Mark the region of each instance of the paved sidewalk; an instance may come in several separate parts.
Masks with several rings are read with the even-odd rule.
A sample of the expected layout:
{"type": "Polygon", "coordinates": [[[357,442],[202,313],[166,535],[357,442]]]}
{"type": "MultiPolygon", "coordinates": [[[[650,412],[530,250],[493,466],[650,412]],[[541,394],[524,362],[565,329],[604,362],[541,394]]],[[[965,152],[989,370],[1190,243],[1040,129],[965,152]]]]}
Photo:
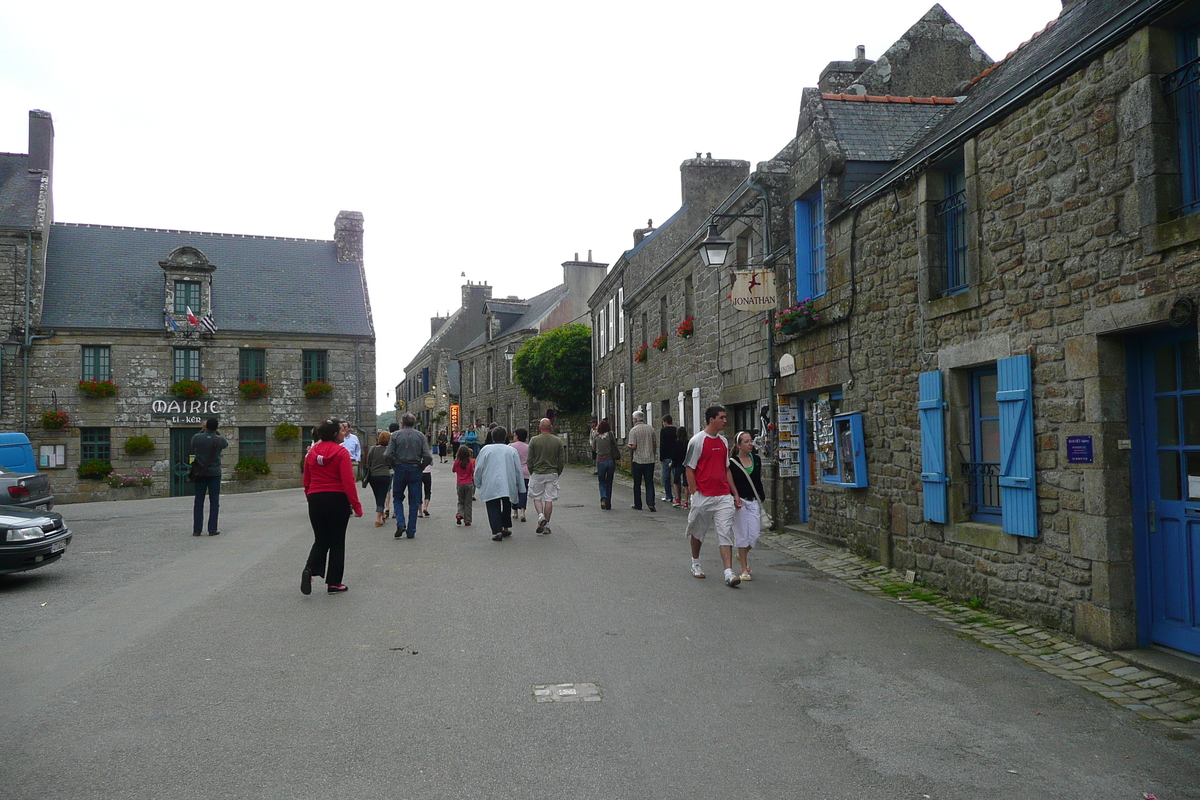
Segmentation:
{"type": "Polygon", "coordinates": [[[1200,737],[1200,690],[1143,667],[1128,663],[1113,653],[1102,651],[1057,631],[1048,631],[951,601],[930,590],[906,582],[903,574],[841,549],[816,542],[795,532],[764,532],[759,543],[801,558],[809,565],[861,591],[901,605],[954,628],[962,636],[1018,658],[1050,674],[1106,698],[1141,717],[1172,728],[1178,736],[1200,737]]]}

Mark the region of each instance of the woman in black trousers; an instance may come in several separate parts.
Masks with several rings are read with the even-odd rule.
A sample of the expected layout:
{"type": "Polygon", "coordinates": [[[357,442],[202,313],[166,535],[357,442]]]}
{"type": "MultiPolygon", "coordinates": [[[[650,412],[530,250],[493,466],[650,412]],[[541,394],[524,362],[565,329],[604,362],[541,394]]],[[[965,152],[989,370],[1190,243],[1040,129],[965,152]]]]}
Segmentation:
{"type": "Polygon", "coordinates": [[[351,509],[356,517],[363,516],[349,454],[341,444],[344,434],[339,420],[333,419],[326,421],[315,429],[317,441],[310,449],[305,459],[303,483],[308,503],[309,517],[314,531],[314,542],[302,574],[301,592],[306,595],[311,594],[312,576],[325,577],[329,594],[344,592],[348,589],[342,582],[344,568],[345,534],[351,509]]]}

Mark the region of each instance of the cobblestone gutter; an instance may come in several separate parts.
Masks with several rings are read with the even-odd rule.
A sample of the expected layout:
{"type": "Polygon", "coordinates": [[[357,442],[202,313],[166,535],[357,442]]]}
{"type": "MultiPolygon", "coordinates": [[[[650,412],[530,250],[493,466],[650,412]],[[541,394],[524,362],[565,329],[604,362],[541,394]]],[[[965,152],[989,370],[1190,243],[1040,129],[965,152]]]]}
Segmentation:
{"type": "Polygon", "coordinates": [[[1144,719],[1154,721],[1172,729],[1175,736],[1200,737],[1200,688],[1184,685],[1153,670],[1130,664],[1117,656],[1082,643],[1059,632],[1051,632],[948,600],[931,590],[907,584],[902,574],[844,550],[833,548],[794,534],[765,532],[759,543],[803,559],[814,568],[861,591],[901,605],[954,628],[958,634],[1019,659],[1045,672],[1105,698],[1144,719]]]}

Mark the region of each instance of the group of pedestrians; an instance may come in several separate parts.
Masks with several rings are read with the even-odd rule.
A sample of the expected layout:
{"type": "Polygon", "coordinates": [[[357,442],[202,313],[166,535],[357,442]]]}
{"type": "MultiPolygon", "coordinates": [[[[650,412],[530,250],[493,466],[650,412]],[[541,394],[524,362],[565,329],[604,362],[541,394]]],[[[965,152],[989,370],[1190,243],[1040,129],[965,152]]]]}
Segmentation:
{"type": "MultiPolygon", "coordinates": [[[[733,587],[753,579],[748,556],[760,536],[763,494],[761,461],[753,451],[753,435],[746,430],[737,435],[732,449],[721,434],[727,423],[727,411],[716,404],[705,410],[706,427],[690,439],[666,417],[661,436],[645,422],[644,412],[635,412],[627,445],[633,466],[635,510],[641,510],[643,485],[646,508],[655,512],[654,472],[656,461],[661,464],[667,503],[688,506],[686,533],[691,553],[691,575],[704,579],[699,553],[710,530],[716,532],[726,585],[733,587]],[[735,549],[741,574],[732,566],[735,549]]],[[[452,471],[456,477],[456,523],[471,527],[474,498],[484,501],[492,540],[498,543],[512,535],[514,516],[525,522],[527,501],[532,501],[537,517],[536,534],[550,535],[554,503],[559,497],[559,479],[566,463],[566,444],[554,433],[551,419],[542,418],[538,434],[527,442],[527,431],[517,428],[510,444],[508,430],[498,425],[485,432],[477,450],[464,443],[456,451],[452,471]]],[[[325,578],[328,593],[344,592],[345,533],[350,515],[362,516],[354,475],[353,448],[344,445],[352,435],[347,424],[332,418],[313,429],[314,442],[304,460],[304,486],[315,539],[302,573],[301,593],[311,594],[313,577],[325,578]]],[[[382,432],[362,463],[363,486],[371,485],[376,501],[376,527],[383,526],[387,513],[387,490],[390,484],[396,511],[396,538],[415,538],[417,518],[428,515],[432,457],[428,438],[415,429],[415,417],[406,413],[398,430],[382,432]],[[410,504],[406,520],[402,512],[405,496],[410,504]]],[[[607,420],[600,420],[591,435],[603,510],[611,510],[613,476],[620,447],[607,420]]]]}

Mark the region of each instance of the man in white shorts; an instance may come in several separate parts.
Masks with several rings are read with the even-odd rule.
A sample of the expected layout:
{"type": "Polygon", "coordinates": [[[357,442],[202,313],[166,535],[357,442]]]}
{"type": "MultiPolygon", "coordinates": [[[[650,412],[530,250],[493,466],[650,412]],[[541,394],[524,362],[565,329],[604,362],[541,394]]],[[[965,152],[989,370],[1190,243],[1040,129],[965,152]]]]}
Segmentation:
{"type": "Polygon", "coordinates": [[[701,548],[707,531],[715,528],[724,569],[725,585],[736,588],[741,580],[732,568],[734,511],[742,505],[729,468],[729,449],[725,439],[719,435],[727,423],[726,409],[718,404],[705,409],[706,427],[689,441],[685,460],[686,480],[692,495],[686,531],[690,543],[692,559],[691,572],[695,578],[705,578],[699,558],[701,548]]]}
{"type": "Polygon", "coordinates": [[[551,534],[549,523],[552,513],[553,503],[559,496],[559,477],[565,465],[565,445],[561,439],[552,433],[552,422],[547,418],[542,418],[539,424],[539,434],[530,440],[528,449],[527,462],[530,473],[528,496],[539,516],[536,532],[542,534],[551,534]]]}

